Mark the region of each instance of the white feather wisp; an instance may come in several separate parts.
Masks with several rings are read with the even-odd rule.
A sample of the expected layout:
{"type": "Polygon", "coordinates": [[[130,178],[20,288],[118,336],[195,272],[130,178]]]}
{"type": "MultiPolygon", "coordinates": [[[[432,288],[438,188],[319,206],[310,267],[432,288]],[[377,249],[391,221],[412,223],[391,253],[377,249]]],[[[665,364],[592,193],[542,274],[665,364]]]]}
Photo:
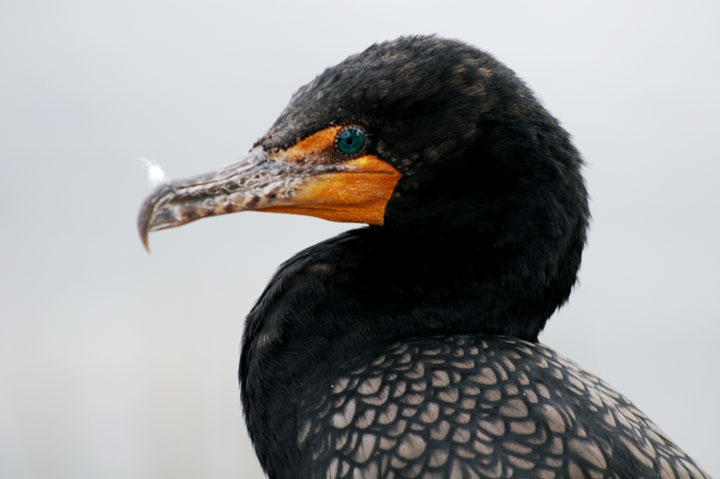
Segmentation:
{"type": "Polygon", "coordinates": [[[147,158],[141,157],[136,159],[144,167],[147,172],[149,183],[154,187],[168,182],[169,178],[164,171],[156,161],[147,158]]]}

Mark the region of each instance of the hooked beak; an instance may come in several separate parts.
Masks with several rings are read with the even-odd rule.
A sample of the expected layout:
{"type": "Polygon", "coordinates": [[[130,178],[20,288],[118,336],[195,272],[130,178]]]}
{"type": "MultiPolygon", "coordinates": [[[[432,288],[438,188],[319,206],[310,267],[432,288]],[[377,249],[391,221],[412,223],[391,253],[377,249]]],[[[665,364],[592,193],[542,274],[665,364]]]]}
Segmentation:
{"type": "Polygon", "coordinates": [[[155,189],[145,200],[139,211],[138,228],[142,243],[149,252],[148,236],[150,232],[176,227],[206,217],[249,210],[310,215],[334,221],[364,223],[382,225],[386,205],[401,175],[394,167],[372,155],[366,155],[347,161],[327,161],[325,138],[332,134],[338,127],[331,127],[307,138],[287,150],[269,153],[257,146],[243,160],[213,172],[185,179],[168,182],[155,189]]]}

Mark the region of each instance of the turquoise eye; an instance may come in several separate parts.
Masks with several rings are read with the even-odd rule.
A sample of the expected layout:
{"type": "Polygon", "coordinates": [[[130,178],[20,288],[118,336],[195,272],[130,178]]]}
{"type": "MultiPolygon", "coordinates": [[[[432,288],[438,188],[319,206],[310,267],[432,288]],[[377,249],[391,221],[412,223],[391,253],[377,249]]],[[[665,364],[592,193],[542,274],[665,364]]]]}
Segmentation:
{"type": "Polygon", "coordinates": [[[363,149],[366,143],[366,134],[364,130],[359,127],[350,126],[344,128],[339,131],[335,138],[335,146],[343,155],[355,155],[363,149]]]}

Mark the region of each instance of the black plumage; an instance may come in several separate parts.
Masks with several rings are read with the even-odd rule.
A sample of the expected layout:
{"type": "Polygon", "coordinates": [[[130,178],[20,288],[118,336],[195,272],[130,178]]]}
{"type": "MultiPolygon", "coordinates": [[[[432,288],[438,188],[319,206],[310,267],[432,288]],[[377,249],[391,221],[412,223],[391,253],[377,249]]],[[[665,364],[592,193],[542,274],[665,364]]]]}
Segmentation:
{"type": "Polygon", "coordinates": [[[549,316],[568,298],[579,266],[589,218],[587,194],[581,174],[582,161],[569,136],[513,72],[487,54],[463,43],[432,37],[407,37],[373,46],[331,68],[296,93],[269,132],[256,143],[253,160],[237,171],[261,171],[257,176],[227,171],[162,187],[146,202],[140,217],[141,232],[175,226],[206,216],[244,209],[272,209],[278,201],[297,202],[294,187],[276,182],[278,161],[291,172],[280,175],[306,182],[308,163],[326,178],[343,171],[350,162],[330,146],[315,147],[304,139],[337,126],[358,125],[368,136],[360,156],[389,163],[400,174],[377,224],[345,233],[301,252],[281,267],[247,318],[239,372],[246,422],[261,464],[271,478],[392,478],[396,477],[441,478],[508,477],[547,478],[708,477],[653,424],[627,400],[597,378],[536,341],[549,316]],[[227,191],[240,191],[241,206],[227,191]]]}

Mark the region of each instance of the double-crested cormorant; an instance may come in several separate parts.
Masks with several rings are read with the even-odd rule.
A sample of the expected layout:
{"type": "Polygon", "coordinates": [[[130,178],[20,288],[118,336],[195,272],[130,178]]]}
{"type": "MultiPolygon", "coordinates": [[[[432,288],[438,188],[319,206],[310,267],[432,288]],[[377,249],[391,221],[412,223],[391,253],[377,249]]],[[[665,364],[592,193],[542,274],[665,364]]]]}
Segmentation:
{"type": "Polygon", "coordinates": [[[243,161],[205,175],[161,185],[145,202],[139,216],[139,230],[146,247],[148,232],[173,227],[208,216],[246,210],[304,214],[334,220],[369,224],[306,249],[282,265],[247,318],[239,374],[247,425],[260,462],[270,478],[705,478],[709,477],[633,404],[598,378],[538,342],[538,335],[550,315],[565,302],[577,277],[589,216],[586,190],[581,173],[582,159],[565,131],[510,69],[480,50],[457,41],[422,36],[376,44],[322,73],[293,96],[288,106],[243,161]]]}

